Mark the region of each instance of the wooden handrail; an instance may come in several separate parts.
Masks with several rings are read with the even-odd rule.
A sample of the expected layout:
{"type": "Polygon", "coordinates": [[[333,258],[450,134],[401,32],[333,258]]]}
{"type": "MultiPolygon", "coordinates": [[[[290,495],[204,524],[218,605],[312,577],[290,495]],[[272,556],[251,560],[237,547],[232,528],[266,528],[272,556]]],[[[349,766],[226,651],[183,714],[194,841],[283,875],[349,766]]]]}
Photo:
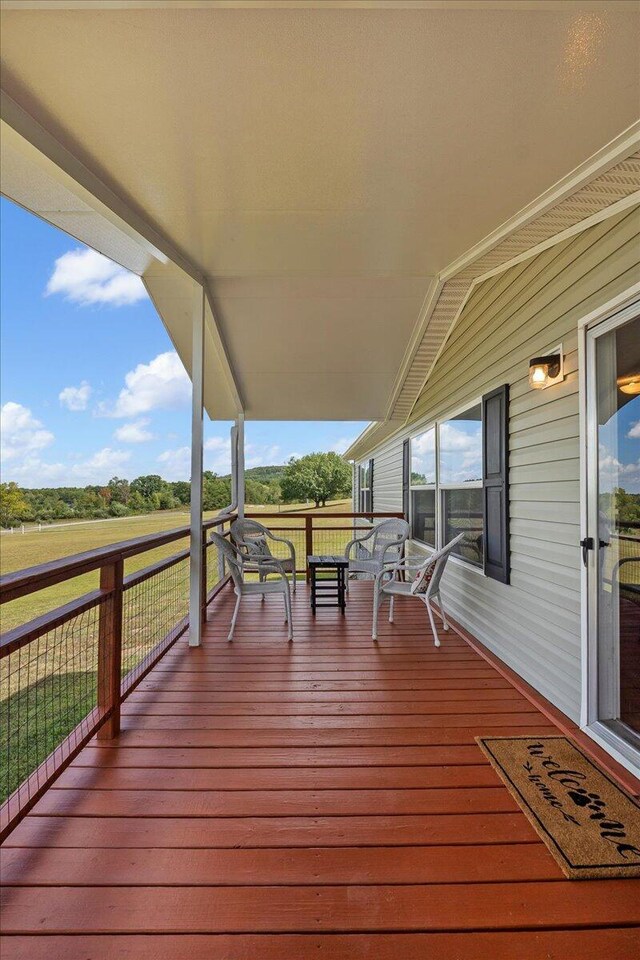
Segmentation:
{"type": "Polygon", "coordinates": [[[404,519],[404,513],[401,511],[396,511],[380,512],[376,511],[360,512],[333,512],[329,513],[307,512],[303,513],[282,511],[264,512],[251,511],[244,513],[246,517],[251,519],[270,518],[287,518],[319,520],[320,519],[386,519],[384,518],[404,519]]]}

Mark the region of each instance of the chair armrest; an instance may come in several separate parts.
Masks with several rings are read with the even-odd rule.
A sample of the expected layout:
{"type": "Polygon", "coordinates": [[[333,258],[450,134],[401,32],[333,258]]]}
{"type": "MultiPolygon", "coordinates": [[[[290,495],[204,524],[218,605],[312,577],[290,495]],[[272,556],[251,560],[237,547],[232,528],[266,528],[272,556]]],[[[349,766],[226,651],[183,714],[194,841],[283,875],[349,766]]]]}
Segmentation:
{"type": "Polygon", "coordinates": [[[288,545],[292,559],[295,560],[295,549],[293,543],[289,540],[285,538],[277,536],[269,531],[268,537],[274,541],[288,545]]]}
{"type": "Polygon", "coordinates": [[[375,532],[375,528],[372,528],[366,535],[361,537],[357,537],[353,539],[346,545],[345,550],[345,557],[349,559],[350,552],[354,545],[369,539],[375,532]]]}
{"type": "Polygon", "coordinates": [[[425,561],[417,562],[409,560],[405,558],[397,561],[385,561],[384,567],[388,569],[403,569],[407,570],[412,569],[419,569],[425,565],[425,561]]]}

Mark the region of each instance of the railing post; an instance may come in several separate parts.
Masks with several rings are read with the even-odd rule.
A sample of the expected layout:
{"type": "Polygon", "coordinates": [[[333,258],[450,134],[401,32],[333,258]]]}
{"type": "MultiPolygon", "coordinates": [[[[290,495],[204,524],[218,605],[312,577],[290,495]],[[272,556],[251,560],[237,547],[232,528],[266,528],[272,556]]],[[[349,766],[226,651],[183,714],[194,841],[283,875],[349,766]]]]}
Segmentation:
{"type": "Polygon", "coordinates": [[[100,589],[109,594],[103,602],[99,625],[97,677],[97,704],[101,711],[111,711],[110,716],[97,732],[98,739],[113,739],[120,731],[121,679],[121,661],[123,614],[123,584],[124,564],[121,558],[100,568],[100,589]]]}
{"type": "Polygon", "coordinates": [[[309,569],[307,559],[309,556],[313,554],[313,520],[312,516],[308,515],[305,518],[305,566],[307,583],[309,580],[309,569]]]}
{"type": "Polygon", "coordinates": [[[207,588],[208,574],[207,539],[207,531],[203,529],[202,534],[202,582],[201,619],[202,624],[206,623],[207,615],[207,588]]]}

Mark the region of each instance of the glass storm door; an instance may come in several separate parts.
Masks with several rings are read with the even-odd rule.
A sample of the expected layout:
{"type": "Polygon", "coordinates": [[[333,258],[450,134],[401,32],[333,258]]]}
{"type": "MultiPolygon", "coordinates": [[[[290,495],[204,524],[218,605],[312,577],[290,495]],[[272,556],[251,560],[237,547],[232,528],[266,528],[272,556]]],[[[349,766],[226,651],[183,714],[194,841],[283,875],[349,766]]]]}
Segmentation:
{"type": "Polygon", "coordinates": [[[589,712],[591,721],[628,745],[629,756],[634,760],[640,747],[640,312],[625,311],[626,319],[614,318],[599,324],[587,332],[587,484],[588,538],[582,542],[584,562],[587,567],[589,622],[589,712]]]}

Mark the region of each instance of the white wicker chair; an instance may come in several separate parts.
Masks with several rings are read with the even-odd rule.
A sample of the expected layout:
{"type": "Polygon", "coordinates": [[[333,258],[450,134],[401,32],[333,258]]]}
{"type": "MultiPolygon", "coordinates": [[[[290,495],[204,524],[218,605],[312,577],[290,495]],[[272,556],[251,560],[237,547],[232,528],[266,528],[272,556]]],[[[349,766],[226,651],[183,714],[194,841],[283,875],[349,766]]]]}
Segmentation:
{"type": "Polygon", "coordinates": [[[287,539],[275,536],[267,527],[252,519],[238,518],[231,526],[231,536],[242,557],[243,568],[244,572],[258,573],[261,581],[270,573],[279,573],[281,569],[292,576],[292,582],[293,592],[296,593],[296,557],[294,545],[287,539]],[[286,544],[290,556],[283,558],[275,558],[269,545],[269,541],[286,544]],[[277,568],[269,569],[270,561],[277,561],[277,568]]]}
{"type": "Polygon", "coordinates": [[[386,564],[397,561],[402,558],[404,547],[409,535],[409,525],[404,519],[388,519],[377,524],[364,536],[354,538],[346,546],[345,555],[349,562],[348,573],[356,573],[367,574],[375,578],[383,569],[386,564]],[[355,549],[355,556],[351,556],[355,549]]]}
{"type": "Polygon", "coordinates": [[[465,537],[463,532],[440,550],[435,552],[421,562],[405,559],[388,566],[377,574],[374,586],[372,639],[377,640],[378,618],[380,606],[386,597],[390,599],[389,622],[393,622],[394,600],[395,596],[413,597],[423,602],[427,609],[436,647],[440,647],[440,641],[436,627],[431,604],[431,599],[437,599],[441,619],[445,632],[449,629],[440,591],[440,583],[448,560],[454,548],[465,537]],[[415,574],[412,580],[402,581],[398,575],[403,572],[415,574]]]}
{"type": "Polygon", "coordinates": [[[267,581],[261,577],[259,581],[246,582],[243,575],[244,567],[242,556],[236,547],[219,534],[213,532],[210,536],[211,541],[217,548],[221,557],[223,557],[233,581],[234,589],[237,599],[227,640],[232,640],[241,601],[243,597],[248,596],[276,594],[284,595],[285,619],[288,625],[288,640],[293,640],[293,633],[291,600],[289,584],[286,573],[280,561],[273,557],[268,562],[269,569],[265,573],[279,573],[279,579],[267,581]]]}

